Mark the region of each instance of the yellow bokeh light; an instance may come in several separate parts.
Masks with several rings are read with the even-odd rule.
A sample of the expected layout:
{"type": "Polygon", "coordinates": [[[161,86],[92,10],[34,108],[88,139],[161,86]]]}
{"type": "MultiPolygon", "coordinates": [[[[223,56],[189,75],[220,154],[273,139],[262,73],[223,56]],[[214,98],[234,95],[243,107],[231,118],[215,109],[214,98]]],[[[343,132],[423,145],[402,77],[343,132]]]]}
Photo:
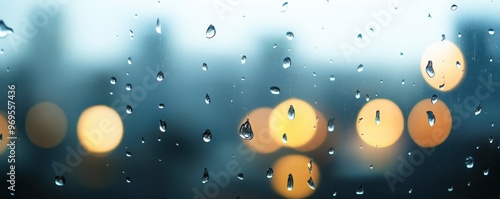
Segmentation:
{"type": "Polygon", "coordinates": [[[312,139],[309,142],[302,146],[295,148],[299,151],[304,152],[312,151],[318,148],[325,140],[327,133],[327,122],[325,118],[321,112],[317,111],[315,111],[317,119],[316,126],[315,124],[316,133],[312,139]]]}
{"type": "Polygon", "coordinates": [[[6,150],[8,142],[8,137],[10,136],[9,132],[7,119],[3,113],[2,111],[0,115],[0,132],[2,135],[2,140],[0,140],[0,154],[1,154],[6,150]]]}
{"type": "Polygon", "coordinates": [[[65,114],[61,108],[55,104],[48,102],[42,102],[32,107],[28,112],[26,116],[25,126],[27,135],[30,141],[34,144],[40,147],[47,148],[51,148],[56,146],[62,141],[66,134],[67,128],[67,119],[65,114]]]}
{"type": "Polygon", "coordinates": [[[315,109],[306,102],[302,100],[293,98],[285,101],[276,106],[271,113],[269,120],[269,125],[273,139],[284,146],[289,147],[300,147],[304,145],[310,141],[314,136],[316,132],[315,125],[316,127],[316,114],[315,109]],[[288,112],[291,104],[295,110],[295,117],[292,121],[288,116],[288,112]],[[288,139],[287,143],[283,143],[282,137],[285,132],[288,139]]]}
{"type": "MultiPolygon", "coordinates": [[[[251,124],[254,134],[254,138],[251,140],[246,140],[245,143],[251,148],[256,151],[260,153],[272,153],[282,147],[274,140],[271,135],[271,131],[269,127],[269,119],[272,109],[270,108],[260,108],[255,110],[254,110],[246,117],[241,120],[240,124],[244,123],[248,118],[251,124]]],[[[239,129],[239,124],[238,127],[239,129]]]]}
{"type": "Polygon", "coordinates": [[[309,173],[308,162],[309,164],[310,159],[304,156],[300,155],[288,155],[277,160],[273,167],[274,175],[271,180],[272,185],[275,191],[282,196],[286,198],[304,198],[310,196],[314,190],[309,187],[308,182],[309,178],[312,178],[315,186],[317,188],[319,184],[319,180],[320,172],[317,164],[313,161],[312,167],[312,171],[313,172],[309,173]],[[287,188],[288,176],[291,173],[293,176],[293,189],[289,191],[287,188]]]}
{"type": "Polygon", "coordinates": [[[426,82],[432,87],[438,90],[449,91],[456,87],[460,83],[463,78],[466,68],[466,64],[462,53],[460,49],[453,43],[449,41],[445,40],[434,43],[427,47],[423,54],[421,58],[421,62],[420,66],[422,75],[426,82]],[[426,69],[429,61],[432,61],[432,66],[434,72],[434,76],[430,77],[426,69]]]}
{"type": "Polygon", "coordinates": [[[422,147],[434,147],[439,145],[445,141],[449,135],[451,130],[452,120],[451,114],[448,108],[445,103],[439,100],[434,104],[431,103],[431,99],[424,99],[415,105],[410,114],[408,118],[408,130],[411,137],[415,142],[418,145],[422,147]],[[427,111],[431,111],[436,119],[432,127],[429,122],[427,111]]]}
{"type": "Polygon", "coordinates": [[[356,122],[356,127],[359,137],[366,143],[371,146],[379,148],[387,147],[395,143],[400,137],[404,128],[404,120],[403,115],[399,107],[392,101],[385,99],[375,99],[363,106],[358,115],[356,122]],[[378,112],[379,119],[377,122],[377,110],[378,112]]]}
{"type": "Polygon", "coordinates": [[[78,134],[78,138],[82,146],[89,152],[99,154],[106,153],[116,148],[121,141],[123,134],[123,126],[122,121],[120,117],[116,111],[111,108],[107,106],[102,105],[98,105],[89,108],[84,111],[81,115],[78,122],[77,128],[78,134]]]}

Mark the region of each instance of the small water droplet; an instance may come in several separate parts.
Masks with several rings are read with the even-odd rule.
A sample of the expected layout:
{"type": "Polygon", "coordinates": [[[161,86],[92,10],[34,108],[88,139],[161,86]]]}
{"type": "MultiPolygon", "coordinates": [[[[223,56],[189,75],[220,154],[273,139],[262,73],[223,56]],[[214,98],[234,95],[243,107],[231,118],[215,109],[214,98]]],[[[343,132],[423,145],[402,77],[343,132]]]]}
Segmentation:
{"type": "Polygon", "coordinates": [[[364,68],[363,64],[359,64],[361,65],[358,65],[357,70],[357,72],[362,72],[364,68]]]}
{"type": "Polygon", "coordinates": [[[334,198],[337,194],[337,191],[334,191],[332,195],[334,198]]]}
{"type": "Polygon", "coordinates": [[[5,24],[3,20],[0,20],[0,38],[4,38],[8,36],[9,35],[14,33],[13,29],[9,27],[5,24]]]}
{"type": "Polygon", "coordinates": [[[334,153],[334,148],[332,147],[330,147],[328,153],[331,155],[335,154],[334,153]]]}
{"type": "Polygon", "coordinates": [[[128,57],[127,62],[130,66],[132,63],[132,58],[130,57],[128,57]]]}
{"type": "Polygon", "coordinates": [[[244,54],[241,58],[241,64],[245,64],[247,60],[246,54],[245,56],[244,54]]]}
{"type": "Polygon", "coordinates": [[[279,45],[275,44],[271,47],[273,48],[277,48],[278,46],[279,45]]]}
{"type": "Polygon", "coordinates": [[[127,151],[126,151],[125,155],[126,153],[126,157],[131,158],[132,156],[131,152],[127,151]]]}
{"type": "Polygon", "coordinates": [[[292,63],[290,58],[289,57],[285,57],[287,58],[284,58],[282,66],[286,69],[290,67],[292,63]]]}
{"type": "Polygon", "coordinates": [[[370,101],[370,97],[369,94],[366,94],[365,99],[367,102],[370,101]]]}
{"type": "Polygon", "coordinates": [[[439,90],[443,90],[445,86],[445,83],[444,83],[440,85],[439,86],[439,90]]]}
{"type": "Polygon", "coordinates": [[[253,139],[254,135],[251,125],[249,121],[249,119],[247,119],[246,122],[245,122],[241,125],[239,129],[239,133],[240,137],[246,140],[250,140],[253,139]]]}
{"type": "Polygon", "coordinates": [[[276,86],[271,86],[270,88],[270,92],[275,95],[281,94],[280,93],[280,88],[276,86]]]}
{"type": "Polygon", "coordinates": [[[459,32],[457,36],[459,37],[457,38],[461,38],[462,36],[463,35],[459,32]]]}
{"type": "Polygon", "coordinates": [[[126,108],[126,113],[130,115],[131,113],[132,115],[133,109],[130,105],[129,105],[127,105],[126,108]]]}
{"type": "Polygon", "coordinates": [[[489,59],[490,64],[491,63],[493,62],[493,58],[491,56],[489,59]]]}
{"type": "Polygon", "coordinates": [[[360,32],[357,36],[358,39],[362,39],[363,37],[363,36],[360,32]]]}
{"type": "Polygon", "coordinates": [[[364,190],[363,186],[359,186],[356,190],[356,194],[359,195],[363,195],[364,194],[364,190]]]}
{"type": "Polygon", "coordinates": [[[402,52],[400,52],[400,58],[404,58],[404,53],[402,52]]]}
{"type": "Polygon", "coordinates": [[[203,63],[202,66],[202,70],[204,71],[208,71],[208,67],[206,63],[203,63]]]}
{"type": "Polygon", "coordinates": [[[456,61],[456,67],[459,68],[461,67],[461,63],[458,61],[456,61]]]}
{"type": "Polygon", "coordinates": [[[335,76],[333,75],[331,75],[329,79],[331,81],[335,81],[335,76]]]}
{"type": "Polygon", "coordinates": [[[358,123],[361,123],[363,120],[363,118],[359,118],[358,121],[358,123]]]}
{"type": "Polygon", "coordinates": [[[162,103],[160,103],[159,105],[158,103],[158,108],[161,109],[162,109],[166,106],[162,103]]]}
{"type": "Polygon", "coordinates": [[[285,132],[282,136],[282,140],[285,145],[287,142],[287,136],[285,132]]]}
{"type": "Polygon", "coordinates": [[[111,77],[110,82],[112,85],[116,84],[116,80],[117,81],[115,77],[111,77]]]}
{"type": "Polygon", "coordinates": [[[158,17],[156,23],[156,28],[155,28],[157,33],[160,34],[161,34],[161,25],[160,20],[158,17]]]}
{"type": "Polygon", "coordinates": [[[141,143],[144,144],[145,142],[145,140],[143,136],[141,139],[141,143]]]}
{"type": "Polygon", "coordinates": [[[132,85],[129,83],[127,83],[125,87],[126,90],[129,91],[132,89],[132,85]]]}
{"type": "Polygon", "coordinates": [[[268,169],[266,173],[266,177],[269,179],[273,177],[273,174],[274,172],[272,168],[268,168],[268,169]]]}
{"type": "Polygon", "coordinates": [[[334,122],[335,118],[332,117],[328,120],[327,129],[329,132],[333,132],[335,127],[334,122]]]}
{"type": "Polygon", "coordinates": [[[115,92],[111,91],[108,93],[112,96],[114,93],[115,92]]]}
{"type": "Polygon", "coordinates": [[[166,132],[166,124],[165,120],[161,119],[159,121],[159,129],[162,133],[166,132]]]}
{"type": "Polygon", "coordinates": [[[473,158],[470,156],[466,158],[465,163],[466,167],[470,169],[471,168],[473,168],[474,164],[473,158]]]}
{"type": "Polygon", "coordinates": [[[129,177],[127,177],[125,178],[126,182],[130,184],[131,182],[131,178],[129,177]]]}
{"type": "Polygon", "coordinates": [[[412,193],[412,189],[411,187],[408,191],[409,195],[410,194],[412,193]]]}
{"type": "Polygon", "coordinates": [[[203,141],[207,143],[211,141],[212,136],[211,131],[210,129],[206,129],[202,134],[203,141]]]}
{"type": "Polygon", "coordinates": [[[209,94],[208,96],[208,92],[205,97],[205,102],[207,105],[211,103],[211,100],[209,94]]]}
{"type": "Polygon", "coordinates": [[[380,111],[378,110],[376,110],[375,118],[375,122],[378,126],[380,123],[380,111]]]}
{"type": "Polygon", "coordinates": [[[434,94],[431,96],[431,103],[434,104],[438,101],[438,96],[434,94]]]}
{"type": "Polygon", "coordinates": [[[209,180],[209,174],[207,168],[204,168],[202,179],[202,183],[204,184],[208,182],[209,180]]]}
{"type": "Polygon", "coordinates": [[[441,41],[444,41],[446,39],[446,35],[444,34],[442,34],[441,37],[442,37],[441,41]]]}
{"type": "Polygon", "coordinates": [[[287,35],[285,35],[288,40],[293,40],[294,39],[294,35],[292,31],[291,33],[290,31],[285,34],[287,35]]]}
{"type": "Polygon", "coordinates": [[[314,71],[312,72],[313,76],[316,76],[316,72],[314,71]]]}
{"type": "Polygon", "coordinates": [[[428,117],[428,122],[430,126],[434,126],[434,125],[436,121],[436,119],[432,111],[428,111],[426,112],[428,117]]]}
{"type": "Polygon", "coordinates": [[[313,167],[312,169],[313,163],[313,159],[311,158],[308,163],[307,166],[308,166],[309,174],[312,174],[313,167]]]}
{"type": "Polygon", "coordinates": [[[451,7],[451,11],[453,11],[457,10],[458,6],[455,4],[454,3],[451,7]]]}
{"type": "Polygon", "coordinates": [[[478,106],[475,110],[474,114],[477,115],[479,115],[481,113],[482,109],[481,105],[478,105],[478,106]]]}
{"type": "Polygon", "coordinates": [[[281,10],[282,13],[286,12],[288,8],[288,2],[284,2],[282,5],[281,10]]]}
{"type": "Polygon", "coordinates": [[[288,191],[292,191],[293,187],[293,175],[290,173],[288,176],[287,185],[287,189],[288,191]]]}
{"type": "Polygon", "coordinates": [[[244,176],[243,173],[239,173],[237,176],[238,179],[240,180],[244,180],[244,176]]]}
{"type": "Polygon", "coordinates": [[[158,137],[157,140],[159,143],[161,141],[161,137],[158,137]]]}
{"type": "Polygon", "coordinates": [[[494,127],[495,125],[493,121],[491,124],[491,127],[494,127]]]}
{"type": "Polygon", "coordinates": [[[494,30],[490,28],[489,30],[488,28],[488,33],[489,35],[493,35],[494,34],[494,30]]]}
{"type": "Polygon", "coordinates": [[[356,90],[355,95],[356,99],[359,99],[360,97],[360,91],[358,88],[357,91],[356,90]]]}
{"type": "Polygon", "coordinates": [[[488,176],[489,172],[489,167],[487,167],[483,169],[483,174],[484,176],[488,176]]]}
{"type": "Polygon", "coordinates": [[[65,180],[64,176],[55,176],[55,184],[58,186],[64,186],[65,184],[65,180]]]}
{"type": "Polygon", "coordinates": [[[429,60],[427,65],[426,68],[426,72],[429,77],[432,78],[435,76],[435,72],[433,68],[433,62],[430,60],[429,60]]]}
{"type": "Polygon", "coordinates": [[[294,105],[290,105],[288,112],[288,117],[291,121],[292,120],[295,118],[295,110],[293,106],[294,105]]]}
{"type": "Polygon", "coordinates": [[[213,38],[216,34],[216,30],[214,26],[211,24],[210,24],[206,31],[206,38],[209,39],[213,38]]]}
{"type": "Polygon", "coordinates": [[[310,177],[307,182],[310,189],[315,190],[315,187],[314,182],[312,178],[313,177],[310,177]]]}
{"type": "Polygon", "coordinates": [[[159,82],[163,81],[164,77],[164,75],[162,71],[159,71],[156,78],[158,82],[159,82]]]}
{"type": "Polygon", "coordinates": [[[133,40],[134,38],[134,33],[130,28],[129,31],[130,39],[133,40]]]}

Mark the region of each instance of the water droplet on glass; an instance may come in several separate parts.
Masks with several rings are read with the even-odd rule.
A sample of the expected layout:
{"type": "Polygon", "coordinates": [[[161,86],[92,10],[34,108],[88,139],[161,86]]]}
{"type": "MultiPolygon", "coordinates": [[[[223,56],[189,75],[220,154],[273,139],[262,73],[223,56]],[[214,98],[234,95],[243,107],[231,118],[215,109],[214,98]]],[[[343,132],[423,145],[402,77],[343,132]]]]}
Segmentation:
{"type": "Polygon", "coordinates": [[[55,184],[58,186],[64,186],[65,184],[65,178],[62,176],[55,176],[55,184]]]}
{"type": "Polygon", "coordinates": [[[366,94],[365,99],[367,102],[370,101],[370,97],[369,94],[366,94]]]}
{"type": "Polygon", "coordinates": [[[145,142],[145,140],[143,136],[141,139],[141,143],[144,144],[145,142]]]}
{"type": "Polygon", "coordinates": [[[287,141],[287,136],[285,132],[282,136],[282,140],[284,144],[285,143],[286,145],[287,141]]]}
{"type": "Polygon", "coordinates": [[[202,183],[207,183],[209,180],[209,176],[208,171],[205,167],[204,169],[202,179],[202,183]]]}
{"type": "Polygon", "coordinates": [[[473,158],[470,156],[466,158],[465,163],[466,167],[470,169],[471,168],[473,168],[474,164],[473,158]]]}
{"type": "Polygon", "coordinates": [[[128,114],[132,114],[133,110],[131,106],[129,105],[127,105],[126,108],[126,113],[128,114]]]}
{"type": "Polygon", "coordinates": [[[370,165],[369,168],[372,169],[373,169],[373,165],[370,165]]]}
{"type": "Polygon", "coordinates": [[[357,99],[361,98],[360,97],[360,90],[358,89],[355,93],[356,100],[357,99]]]}
{"type": "Polygon", "coordinates": [[[162,109],[166,106],[162,103],[160,103],[158,106],[159,109],[162,109]]]}
{"type": "Polygon", "coordinates": [[[132,30],[130,28],[129,31],[130,39],[133,40],[134,38],[134,34],[132,30]]]}
{"type": "Polygon", "coordinates": [[[333,132],[335,127],[334,122],[335,117],[334,119],[333,117],[328,120],[327,129],[329,132],[333,132]]]}
{"type": "Polygon", "coordinates": [[[116,81],[117,81],[115,77],[111,77],[110,82],[110,83],[114,85],[115,83],[116,85],[116,81]]]}
{"type": "Polygon", "coordinates": [[[404,58],[404,53],[402,52],[400,52],[400,58],[404,58]]]}
{"type": "Polygon", "coordinates": [[[439,86],[439,90],[443,90],[445,86],[445,83],[444,83],[440,85],[439,86]]]}
{"type": "Polygon", "coordinates": [[[362,37],[363,37],[361,33],[360,32],[357,36],[358,39],[362,39],[362,37]]]}
{"type": "Polygon", "coordinates": [[[290,105],[288,112],[288,117],[291,121],[292,120],[295,118],[295,111],[293,105],[290,105]]]}
{"type": "Polygon", "coordinates": [[[211,141],[212,136],[211,131],[210,129],[206,129],[203,133],[202,135],[203,141],[207,143],[211,141]]]}
{"type": "Polygon", "coordinates": [[[332,195],[333,196],[335,197],[337,194],[337,192],[335,190],[332,195]]]}
{"type": "Polygon", "coordinates": [[[311,158],[308,163],[307,166],[308,166],[309,174],[313,173],[312,172],[313,159],[311,158]]]}
{"type": "Polygon", "coordinates": [[[477,115],[479,115],[481,113],[482,109],[481,105],[478,105],[478,106],[475,110],[474,114],[477,115]]]}
{"type": "Polygon", "coordinates": [[[127,177],[125,178],[126,182],[130,184],[131,182],[131,178],[129,177],[127,177]]]}
{"type": "Polygon", "coordinates": [[[459,68],[461,67],[461,63],[458,61],[456,61],[456,67],[459,68]]]}
{"type": "Polygon", "coordinates": [[[237,176],[238,179],[240,180],[244,180],[244,176],[243,173],[239,173],[237,176]]]}
{"type": "Polygon", "coordinates": [[[331,75],[329,79],[331,81],[335,81],[335,76],[331,75]]]}
{"type": "Polygon", "coordinates": [[[293,177],[291,173],[288,175],[287,186],[287,190],[290,191],[293,189],[293,177]]]}
{"type": "Polygon", "coordinates": [[[287,35],[285,35],[288,40],[293,40],[294,39],[294,35],[292,31],[291,33],[290,31],[285,34],[287,35]]]}
{"type": "Polygon", "coordinates": [[[281,8],[281,12],[283,13],[287,11],[288,7],[288,2],[287,2],[283,3],[283,4],[281,8]]]}
{"type": "Polygon", "coordinates": [[[131,152],[127,151],[126,152],[126,157],[131,158],[132,156],[131,152]]]}
{"type": "Polygon", "coordinates": [[[266,173],[266,177],[269,179],[273,177],[273,173],[274,173],[272,168],[268,168],[267,172],[266,173]]]}
{"type": "Polygon", "coordinates": [[[206,63],[203,63],[202,66],[202,70],[204,71],[208,71],[208,67],[206,63]]]}
{"type": "Polygon", "coordinates": [[[164,77],[164,75],[162,71],[159,71],[156,78],[158,82],[159,80],[159,82],[163,81],[164,77]]]}
{"type": "Polygon", "coordinates": [[[132,58],[130,57],[128,57],[127,62],[130,66],[132,63],[132,58]]]}
{"type": "Polygon", "coordinates": [[[271,86],[270,88],[270,92],[275,95],[281,94],[280,93],[280,88],[276,86],[271,86]]]}
{"type": "Polygon", "coordinates": [[[279,45],[275,44],[271,47],[273,48],[277,48],[278,46],[279,45]]]}
{"type": "Polygon", "coordinates": [[[488,176],[489,172],[489,167],[487,167],[483,169],[483,174],[484,176],[488,176]]]}
{"type": "Polygon", "coordinates": [[[493,62],[493,58],[491,56],[489,59],[490,64],[491,63],[493,62]]]}
{"type": "Polygon", "coordinates": [[[488,29],[488,34],[493,35],[494,34],[494,30],[492,29],[488,29]]]}
{"type": "Polygon", "coordinates": [[[362,72],[364,68],[363,64],[359,64],[361,65],[358,65],[357,70],[357,72],[362,72]]]}
{"type": "Polygon", "coordinates": [[[159,34],[161,34],[161,25],[160,20],[161,19],[157,18],[156,25],[156,32],[159,34]]]}
{"type": "Polygon", "coordinates": [[[429,77],[432,78],[435,76],[435,72],[433,68],[433,62],[430,60],[429,60],[427,65],[426,68],[426,72],[429,77]]]}
{"type": "Polygon", "coordinates": [[[412,189],[410,188],[408,191],[409,195],[410,194],[412,193],[412,189]]]}
{"type": "Polygon", "coordinates": [[[9,27],[5,24],[3,20],[0,20],[0,38],[4,38],[8,36],[9,35],[14,33],[13,29],[9,27]]]}
{"type": "Polygon", "coordinates": [[[444,41],[446,39],[446,35],[444,34],[442,34],[441,37],[442,37],[441,41],[444,41]]]}
{"type": "Polygon", "coordinates": [[[375,118],[375,122],[378,126],[380,123],[380,111],[378,110],[376,110],[375,118]]]}
{"type": "Polygon", "coordinates": [[[239,129],[239,133],[240,137],[246,140],[250,140],[253,139],[254,135],[251,125],[248,118],[245,122],[241,125],[239,129]]]}
{"type": "Polygon", "coordinates": [[[433,126],[435,124],[436,120],[436,119],[432,111],[428,111],[426,112],[428,117],[428,122],[430,126],[433,126]]]}
{"type": "Polygon", "coordinates": [[[488,139],[489,143],[492,144],[493,142],[493,137],[491,135],[488,139]]]}
{"type": "Polygon", "coordinates": [[[364,190],[363,186],[359,186],[356,190],[356,194],[359,195],[363,195],[364,194],[364,190]]]}
{"type": "Polygon", "coordinates": [[[161,119],[159,121],[159,129],[162,133],[166,132],[166,124],[165,120],[161,119]]]}
{"type": "Polygon", "coordinates": [[[206,31],[206,38],[210,39],[214,37],[216,35],[216,31],[215,27],[211,24],[210,24],[206,31]]]}
{"type": "Polygon", "coordinates": [[[207,105],[211,103],[211,100],[209,95],[207,93],[205,97],[205,102],[207,105]]]}
{"type": "Polygon", "coordinates": [[[363,120],[363,118],[359,118],[358,121],[358,123],[361,123],[363,120]]]}
{"type": "Polygon", "coordinates": [[[332,147],[330,147],[328,151],[329,155],[333,155],[334,153],[334,148],[332,147]]]}
{"type": "Polygon", "coordinates": [[[462,36],[463,35],[459,32],[457,36],[459,37],[457,38],[461,38],[462,36]]]}
{"type": "Polygon", "coordinates": [[[457,10],[458,6],[455,4],[454,3],[451,7],[451,11],[453,11],[457,10]]]}
{"type": "Polygon", "coordinates": [[[282,65],[284,66],[282,67],[286,69],[290,67],[292,63],[291,64],[291,59],[289,57],[285,57],[287,58],[284,58],[283,63],[282,65]]]}
{"type": "Polygon", "coordinates": [[[314,182],[312,178],[313,177],[310,177],[307,182],[310,189],[315,190],[315,187],[314,182]]]}
{"type": "Polygon", "coordinates": [[[434,104],[438,101],[438,96],[434,94],[431,96],[431,103],[434,104]]]}
{"type": "Polygon", "coordinates": [[[129,91],[132,89],[132,85],[129,83],[127,83],[125,87],[126,90],[129,91]]]}
{"type": "Polygon", "coordinates": [[[241,64],[245,64],[247,60],[246,54],[245,56],[244,54],[241,58],[241,64]]]}
{"type": "Polygon", "coordinates": [[[495,125],[493,121],[491,124],[491,127],[494,127],[495,125]]]}

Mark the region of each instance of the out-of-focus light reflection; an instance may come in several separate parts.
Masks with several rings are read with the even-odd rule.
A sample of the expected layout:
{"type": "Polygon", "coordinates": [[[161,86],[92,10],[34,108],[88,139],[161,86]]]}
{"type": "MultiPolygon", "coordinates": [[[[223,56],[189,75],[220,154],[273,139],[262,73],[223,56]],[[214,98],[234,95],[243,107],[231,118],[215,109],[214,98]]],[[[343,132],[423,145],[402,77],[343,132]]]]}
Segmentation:
{"type": "Polygon", "coordinates": [[[47,148],[51,148],[57,145],[62,141],[66,134],[67,128],[67,119],[65,114],[61,108],[55,104],[48,102],[43,102],[34,106],[29,110],[27,114],[25,123],[27,136],[32,143],[40,147],[47,148]]]}
{"type": "Polygon", "coordinates": [[[304,145],[296,148],[299,151],[305,152],[312,151],[318,148],[324,141],[326,137],[327,131],[327,122],[323,114],[317,110],[315,111],[316,115],[316,126],[315,124],[316,133],[312,139],[304,145]]]}
{"type": "Polygon", "coordinates": [[[452,120],[451,114],[448,108],[445,103],[439,100],[434,104],[431,103],[431,99],[424,99],[415,105],[410,114],[408,118],[408,130],[410,135],[417,145],[424,147],[434,147],[439,145],[445,141],[449,135],[451,130],[452,120]],[[435,118],[432,125],[430,124],[428,111],[431,111],[435,118]]]}
{"type": "Polygon", "coordinates": [[[254,134],[254,138],[250,140],[246,140],[245,142],[249,147],[257,152],[262,153],[271,153],[281,148],[281,145],[276,142],[272,137],[270,128],[269,127],[269,119],[272,109],[270,108],[259,108],[254,110],[246,117],[241,120],[240,124],[245,122],[247,117],[251,123],[254,134]]]}
{"type": "Polygon", "coordinates": [[[425,80],[429,85],[435,89],[445,91],[449,91],[453,89],[460,83],[463,78],[464,74],[466,70],[466,64],[462,53],[460,49],[453,43],[449,41],[445,40],[434,43],[427,47],[422,56],[420,66],[422,75],[425,80]],[[430,60],[432,63],[432,68],[426,66],[430,65],[430,60]]]}
{"type": "Polygon", "coordinates": [[[385,99],[377,99],[369,102],[360,110],[356,122],[356,127],[359,137],[366,143],[371,146],[379,148],[387,147],[395,143],[400,137],[404,128],[404,120],[403,115],[399,107],[392,101],[385,99]]]}
{"type": "Polygon", "coordinates": [[[2,135],[2,140],[0,140],[0,155],[6,150],[7,146],[9,133],[8,124],[7,120],[3,111],[1,112],[0,113],[0,132],[2,135]]]}
{"type": "Polygon", "coordinates": [[[78,133],[78,138],[81,144],[86,150],[90,152],[99,154],[106,153],[116,148],[122,139],[123,133],[123,124],[121,119],[117,112],[111,108],[107,106],[102,105],[98,105],[89,108],[84,111],[81,115],[78,121],[77,129],[78,133]]]}
{"type": "Polygon", "coordinates": [[[312,177],[315,187],[317,188],[319,184],[319,180],[320,172],[317,165],[313,160],[311,173],[309,173],[308,162],[309,164],[310,159],[304,156],[300,155],[288,155],[276,161],[277,162],[273,165],[274,175],[271,181],[272,185],[275,191],[282,196],[286,198],[304,198],[310,196],[314,190],[309,187],[308,182],[309,178],[312,177]],[[288,191],[287,187],[287,182],[289,173],[293,175],[293,189],[288,191]]]}
{"type": "Polygon", "coordinates": [[[315,126],[317,125],[316,120],[316,114],[315,109],[306,102],[302,100],[293,98],[285,101],[281,103],[273,109],[269,119],[269,124],[271,131],[272,137],[278,143],[282,143],[283,146],[296,148],[303,146],[311,140],[315,135],[316,131],[315,126]],[[295,117],[292,119],[289,118],[289,109],[292,104],[295,111],[295,117]],[[288,139],[287,143],[283,143],[282,137],[285,132],[288,139]]]}
{"type": "MultiPolygon", "coordinates": [[[[109,164],[109,160],[105,157],[88,156],[81,160],[81,165],[79,165],[77,169],[74,170],[75,174],[74,175],[80,183],[86,187],[94,189],[104,188],[108,186],[112,181],[116,181],[116,177],[117,169],[115,164],[109,164]]],[[[127,177],[126,171],[120,171],[127,177]]],[[[117,181],[122,182],[125,184],[125,177],[123,177],[123,181],[117,181]]],[[[71,179],[67,178],[68,182],[71,179]]]]}

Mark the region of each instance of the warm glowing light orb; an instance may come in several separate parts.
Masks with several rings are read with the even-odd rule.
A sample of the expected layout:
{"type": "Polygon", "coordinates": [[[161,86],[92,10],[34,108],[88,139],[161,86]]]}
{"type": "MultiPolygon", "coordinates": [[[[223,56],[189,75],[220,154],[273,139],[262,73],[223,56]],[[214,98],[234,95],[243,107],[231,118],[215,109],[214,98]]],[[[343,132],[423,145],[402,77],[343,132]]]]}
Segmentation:
{"type": "Polygon", "coordinates": [[[106,153],[116,148],[121,141],[123,134],[123,126],[122,121],[117,112],[108,106],[100,105],[96,105],[85,110],[81,114],[77,124],[78,138],[82,146],[89,152],[99,154],[106,153]]]}
{"type": "Polygon", "coordinates": [[[310,174],[308,166],[310,159],[304,156],[300,155],[288,155],[277,160],[273,167],[274,175],[271,180],[272,186],[277,193],[286,198],[305,198],[311,195],[315,191],[309,187],[308,182],[309,178],[312,178],[315,188],[318,188],[319,182],[320,171],[317,165],[313,159],[311,172],[310,174]],[[293,179],[293,188],[289,191],[287,188],[288,177],[291,172],[293,179]]]}
{"type": "Polygon", "coordinates": [[[29,139],[32,143],[40,147],[45,148],[51,148],[56,146],[62,141],[66,134],[67,128],[67,119],[65,114],[61,108],[55,104],[50,102],[42,102],[32,107],[27,113],[25,123],[26,132],[29,139]]]}
{"type": "Polygon", "coordinates": [[[370,146],[380,148],[387,147],[395,143],[400,137],[404,128],[404,117],[399,107],[392,101],[385,99],[376,99],[367,103],[360,111],[356,120],[356,127],[359,137],[370,146]]]}
{"type": "Polygon", "coordinates": [[[453,43],[446,40],[442,41],[436,42],[427,47],[422,56],[420,66],[422,75],[425,80],[429,85],[435,89],[445,91],[449,91],[453,89],[460,83],[463,78],[466,68],[466,64],[462,53],[460,49],[453,43]],[[426,66],[429,66],[429,61],[432,61],[432,70],[426,66]]]}
{"type": "Polygon", "coordinates": [[[437,146],[441,144],[446,140],[450,133],[452,124],[452,119],[450,111],[444,102],[439,100],[434,104],[431,103],[431,99],[424,99],[415,105],[410,114],[408,118],[408,130],[411,137],[415,142],[418,145],[422,147],[433,147],[437,146]],[[432,111],[435,118],[433,122],[429,122],[429,117],[426,111],[432,111]],[[430,123],[433,123],[432,127],[430,123]]]}
{"type": "Polygon", "coordinates": [[[2,138],[2,140],[0,140],[0,155],[6,150],[8,142],[8,137],[10,136],[8,126],[8,122],[6,117],[4,113],[3,115],[3,112],[0,112],[0,131],[2,138]]]}
{"type": "Polygon", "coordinates": [[[259,108],[252,111],[247,117],[243,118],[237,126],[238,130],[240,126],[239,124],[243,124],[248,118],[253,129],[254,134],[254,138],[250,140],[245,140],[245,142],[249,147],[257,152],[262,153],[271,153],[281,148],[281,145],[272,138],[271,131],[269,127],[269,119],[272,109],[270,108],[259,108]]]}
{"type": "Polygon", "coordinates": [[[316,120],[316,114],[315,109],[306,102],[302,100],[293,98],[285,101],[276,106],[271,113],[269,120],[269,125],[273,139],[284,146],[289,147],[300,147],[304,145],[310,141],[315,135],[316,131],[315,126],[317,125],[316,120]],[[290,119],[289,115],[289,111],[291,104],[295,111],[295,115],[293,119],[290,119]],[[282,141],[284,132],[287,136],[287,144],[282,141]]]}
{"type": "Polygon", "coordinates": [[[322,145],[327,135],[327,120],[320,111],[315,111],[316,115],[316,125],[314,126],[315,130],[315,134],[313,138],[303,146],[295,148],[295,149],[299,151],[306,152],[312,151],[316,149],[322,145]]]}

